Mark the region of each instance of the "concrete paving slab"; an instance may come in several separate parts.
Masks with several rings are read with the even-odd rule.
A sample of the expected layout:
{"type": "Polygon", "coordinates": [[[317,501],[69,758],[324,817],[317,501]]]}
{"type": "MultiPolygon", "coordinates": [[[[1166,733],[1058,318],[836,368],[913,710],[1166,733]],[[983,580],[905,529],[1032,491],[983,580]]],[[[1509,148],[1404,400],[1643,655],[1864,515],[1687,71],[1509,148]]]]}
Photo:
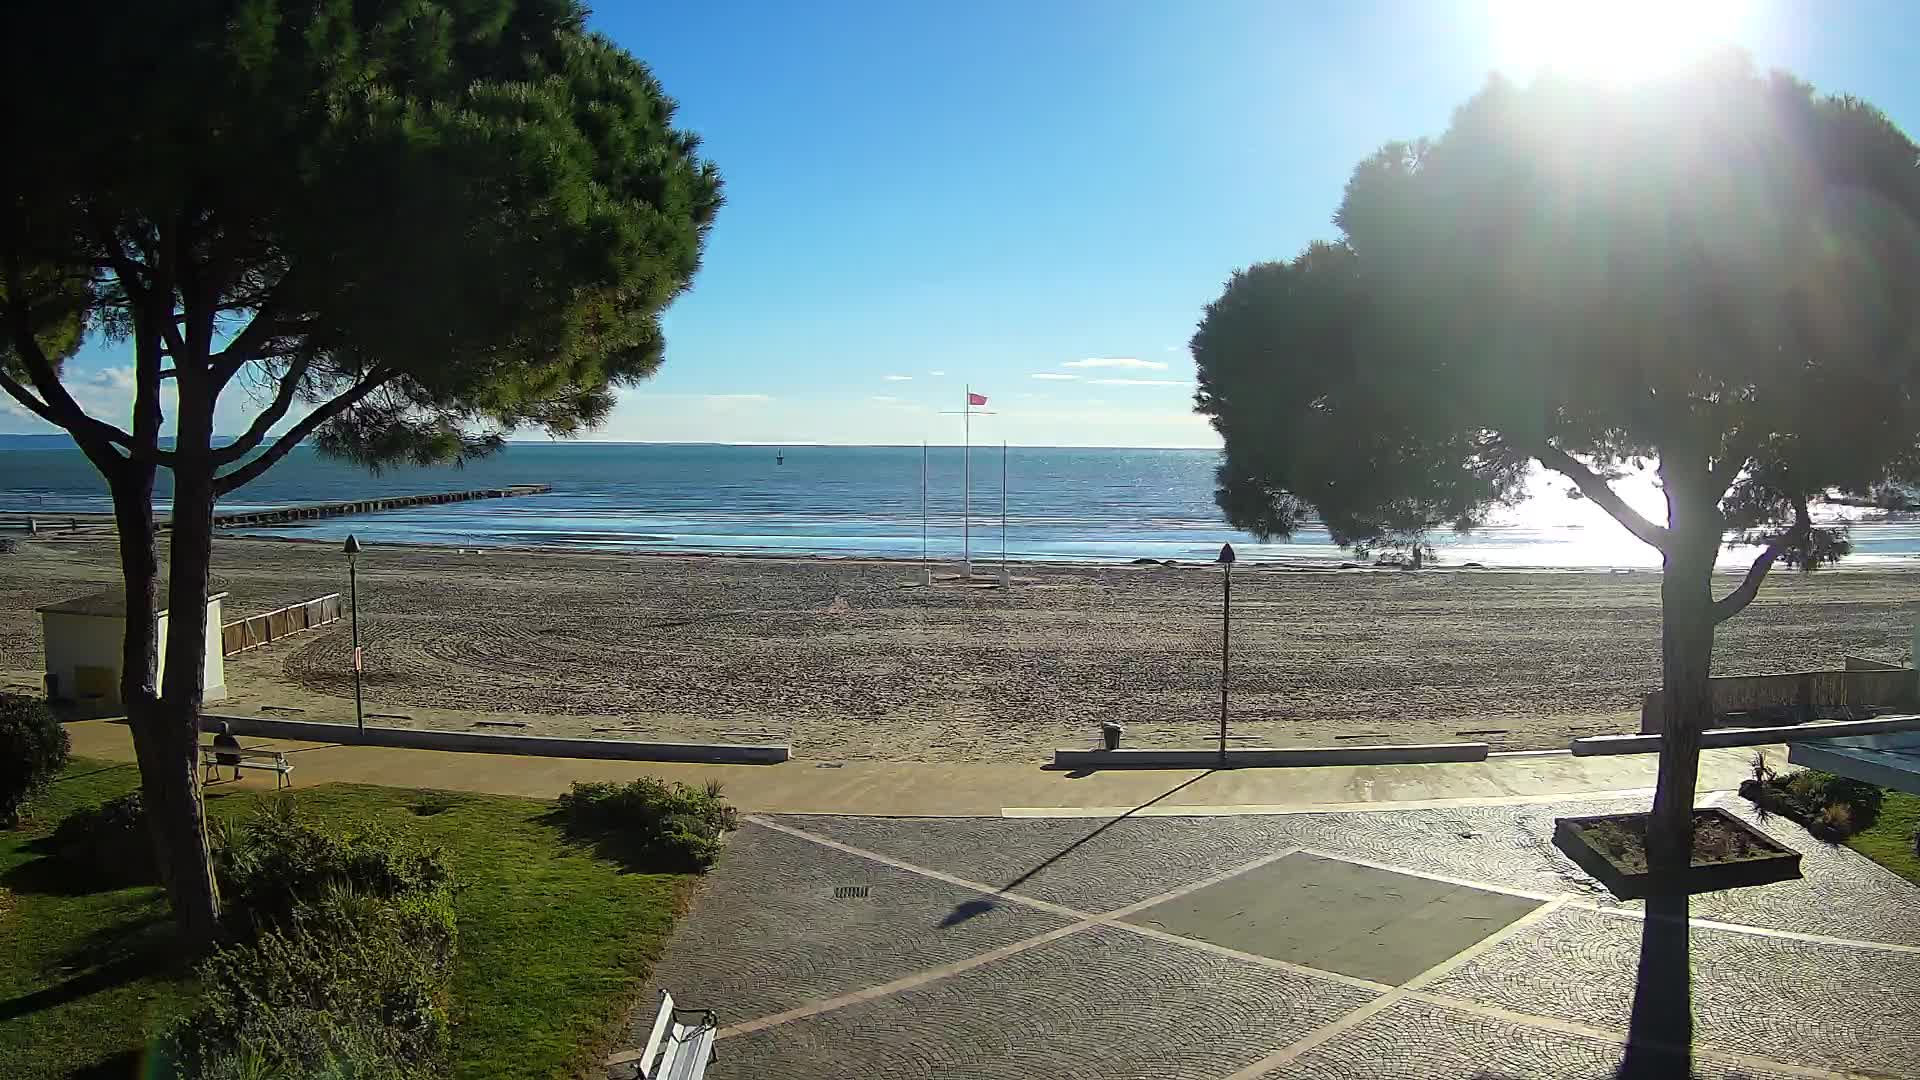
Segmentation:
{"type": "MultiPolygon", "coordinates": [[[[1496,1020],[1415,1000],[1401,1000],[1346,1033],[1265,1074],[1262,1080],[1459,1080],[1614,1080],[1624,1051],[1620,1043],[1496,1020]]],[[[1694,1080],[1786,1080],[1794,1075],[1744,1063],[1734,1065],[1706,1058],[1695,1062],[1694,1080]]]]}
{"type": "Polygon", "coordinates": [[[1191,950],[1170,949],[1116,927],[1093,927],[1019,955],[901,993],[774,1028],[720,1040],[713,1080],[842,1080],[851,1076],[881,1080],[1219,1080],[1373,997],[1370,992],[1191,950]]]}
{"type": "Polygon", "coordinates": [[[1401,984],[1485,938],[1539,906],[1537,901],[1450,884],[1306,853],[1294,853],[1249,872],[1143,911],[1125,920],[1245,952],[1390,984],[1401,984]]]}
{"type": "MultiPolygon", "coordinates": [[[[724,1007],[724,1023],[735,1024],[965,958],[1067,925],[1067,918],[1012,904],[977,905],[977,893],[834,851],[749,824],[729,839],[729,851],[693,898],[695,915],[683,921],[656,970],[665,987],[690,1008],[724,1007]],[[847,889],[866,890],[863,895],[835,896],[847,889]]],[[[657,985],[640,999],[657,1002],[657,985]]]]}
{"type": "MultiPolygon", "coordinates": [[[[1696,1040],[1703,1044],[1785,1063],[1830,1068],[1839,1063],[1895,1076],[1920,1076],[1920,955],[1693,927],[1690,938],[1696,1040]]],[[[1568,906],[1518,932],[1428,988],[1434,993],[1599,1028],[1625,1030],[1629,1022],[1643,929],[1641,922],[1568,906]]]]}

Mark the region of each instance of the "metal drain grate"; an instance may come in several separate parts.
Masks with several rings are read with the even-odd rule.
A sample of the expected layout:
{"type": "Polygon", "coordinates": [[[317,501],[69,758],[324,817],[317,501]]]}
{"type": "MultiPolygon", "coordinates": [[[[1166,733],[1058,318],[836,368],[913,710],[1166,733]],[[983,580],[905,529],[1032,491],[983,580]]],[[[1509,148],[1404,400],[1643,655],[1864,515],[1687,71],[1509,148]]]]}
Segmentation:
{"type": "Polygon", "coordinates": [[[870,886],[859,885],[857,886],[844,886],[836,887],[833,894],[835,899],[868,898],[870,886]]]}

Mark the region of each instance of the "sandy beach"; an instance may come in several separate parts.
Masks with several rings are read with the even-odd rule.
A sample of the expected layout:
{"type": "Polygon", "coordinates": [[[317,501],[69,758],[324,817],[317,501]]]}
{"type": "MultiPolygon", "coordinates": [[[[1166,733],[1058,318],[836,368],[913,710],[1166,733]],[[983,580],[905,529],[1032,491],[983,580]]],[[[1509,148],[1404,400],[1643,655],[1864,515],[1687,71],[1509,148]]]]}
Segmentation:
{"type": "MultiPolygon", "coordinates": [[[[917,566],[892,563],[385,547],[361,556],[361,632],[367,651],[367,709],[380,724],[624,738],[789,742],[806,759],[1041,761],[1053,747],[1090,744],[1100,720],[1120,719],[1133,745],[1198,745],[1215,736],[1219,701],[1219,570],[1209,567],[1017,566],[1013,589],[916,586],[917,566]]],[[[1658,685],[1658,576],[1646,573],[1304,572],[1240,568],[1234,580],[1232,735],[1243,744],[1292,745],[1485,739],[1500,749],[1559,747],[1576,735],[1630,729],[1637,721],[1638,695],[1658,685]]],[[[1920,573],[1848,571],[1775,575],[1755,605],[1720,631],[1717,673],[1780,672],[1835,665],[1843,652],[1904,660],[1920,573]]],[[[38,687],[41,641],[35,606],[116,584],[111,539],[39,539],[0,559],[0,686],[38,687]]],[[[229,710],[324,720],[352,719],[349,634],[345,621],[228,659],[229,710]]],[[[223,538],[214,557],[230,620],[347,587],[344,559],[331,545],[223,538]]]]}

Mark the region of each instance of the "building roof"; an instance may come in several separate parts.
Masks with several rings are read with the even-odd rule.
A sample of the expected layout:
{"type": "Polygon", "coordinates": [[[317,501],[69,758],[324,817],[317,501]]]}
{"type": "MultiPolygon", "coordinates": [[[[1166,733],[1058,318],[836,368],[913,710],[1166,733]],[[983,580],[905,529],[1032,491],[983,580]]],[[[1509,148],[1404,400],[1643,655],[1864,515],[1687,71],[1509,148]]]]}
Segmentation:
{"type": "MultiPolygon", "coordinates": [[[[118,588],[73,598],[53,604],[36,607],[36,611],[45,614],[60,614],[124,619],[128,610],[127,597],[124,588],[118,588]]],[[[161,589],[156,593],[154,611],[158,615],[167,613],[165,589],[161,589]]],[[[215,592],[208,595],[209,602],[226,597],[227,592],[215,592]]]]}

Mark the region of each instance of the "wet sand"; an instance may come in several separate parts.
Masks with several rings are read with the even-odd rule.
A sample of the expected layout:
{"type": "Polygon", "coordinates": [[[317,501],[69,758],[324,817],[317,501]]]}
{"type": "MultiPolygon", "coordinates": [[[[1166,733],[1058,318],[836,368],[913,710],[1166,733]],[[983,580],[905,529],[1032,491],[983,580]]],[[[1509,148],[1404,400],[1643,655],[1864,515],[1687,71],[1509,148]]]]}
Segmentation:
{"type": "MultiPolygon", "coordinates": [[[[363,553],[359,580],[367,707],[374,723],[580,736],[790,742],[808,759],[1041,761],[1054,746],[1090,745],[1104,719],[1125,723],[1129,745],[1203,745],[1215,737],[1219,706],[1220,574],[1216,567],[1018,566],[1013,589],[917,584],[917,565],[879,562],[392,548],[363,553]]],[[[1244,567],[1235,571],[1231,713],[1235,741],[1257,746],[1485,739],[1499,749],[1559,748],[1574,736],[1634,728],[1640,695],[1658,684],[1658,576],[1650,573],[1304,572],[1244,567]]],[[[1717,673],[1777,672],[1836,666],[1843,652],[1904,661],[1920,572],[1776,573],[1752,608],[1720,629],[1717,673]]],[[[115,584],[118,574],[110,539],[35,540],[0,558],[0,688],[38,686],[41,634],[33,607],[115,584]]],[[[349,631],[345,621],[228,659],[229,711],[325,720],[352,719],[349,631]]],[[[347,587],[345,560],[332,545],[222,538],[214,556],[230,620],[347,587]]]]}

